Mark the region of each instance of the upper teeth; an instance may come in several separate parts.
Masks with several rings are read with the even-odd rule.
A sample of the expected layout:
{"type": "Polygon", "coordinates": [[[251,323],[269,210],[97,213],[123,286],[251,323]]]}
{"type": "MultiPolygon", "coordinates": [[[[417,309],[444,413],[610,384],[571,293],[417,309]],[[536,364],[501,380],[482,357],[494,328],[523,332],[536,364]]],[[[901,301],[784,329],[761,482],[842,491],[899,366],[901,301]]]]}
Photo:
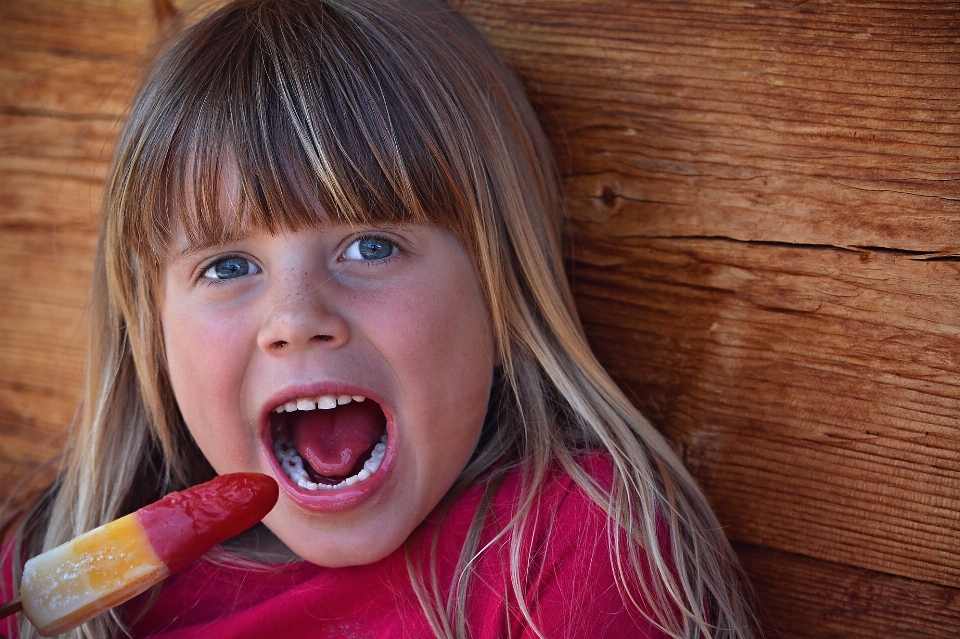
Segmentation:
{"type": "Polygon", "coordinates": [[[366,397],[359,395],[323,395],[318,397],[300,398],[289,401],[275,408],[274,412],[280,413],[298,411],[296,410],[307,411],[317,409],[332,409],[339,405],[347,404],[352,401],[359,402],[363,402],[366,397]]]}

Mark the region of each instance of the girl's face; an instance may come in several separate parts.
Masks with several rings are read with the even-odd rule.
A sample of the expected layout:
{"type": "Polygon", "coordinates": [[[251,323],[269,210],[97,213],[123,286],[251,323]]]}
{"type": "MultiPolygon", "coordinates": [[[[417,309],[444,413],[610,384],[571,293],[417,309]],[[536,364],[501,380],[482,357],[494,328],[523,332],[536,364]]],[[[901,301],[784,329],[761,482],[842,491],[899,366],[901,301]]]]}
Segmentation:
{"type": "Polygon", "coordinates": [[[320,229],[277,234],[253,233],[229,244],[192,250],[182,235],[162,276],[162,321],[169,372],[179,408],[197,444],[218,473],[255,470],[275,477],[281,486],[280,501],[264,522],[290,549],[311,562],[327,566],[364,564],[383,558],[399,546],[447,492],[475,450],[486,411],[496,357],[489,314],[468,255],[453,234],[433,226],[358,228],[330,223],[320,229]]]}

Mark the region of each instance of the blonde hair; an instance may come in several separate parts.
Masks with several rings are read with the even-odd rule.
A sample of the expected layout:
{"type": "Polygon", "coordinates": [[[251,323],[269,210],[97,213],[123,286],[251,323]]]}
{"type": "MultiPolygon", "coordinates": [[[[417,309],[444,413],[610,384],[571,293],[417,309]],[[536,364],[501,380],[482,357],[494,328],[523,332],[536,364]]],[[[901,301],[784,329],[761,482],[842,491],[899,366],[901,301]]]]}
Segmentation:
{"type": "MultiPolygon", "coordinates": [[[[108,183],[94,277],[89,365],[84,410],[64,472],[25,522],[19,555],[30,556],[213,474],[180,418],[168,378],[157,309],[158,282],[173,228],[182,227],[192,243],[222,243],[242,228],[299,229],[320,225],[319,210],[347,223],[411,222],[436,224],[455,233],[471,257],[492,318],[504,382],[490,407],[496,414],[451,495],[484,479],[487,504],[505,474],[519,466],[526,496],[511,524],[499,534],[510,549],[511,585],[524,615],[522,544],[539,488],[550,466],[560,464],[610,517],[611,560],[627,602],[640,593],[653,608],[655,621],[675,637],[733,638],[753,636],[735,557],[700,490],[661,435],[637,412],[596,360],[584,338],[561,262],[562,204],[551,151],[519,82],[468,20],[436,0],[239,0],[210,14],[183,32],[157,60],[130,113],[108,183]],[[602,490],[577,463],[578,452],[602,449],[613,459],[613,490],[602,490]],[[226,212],[220,204],[221,177],[229,171],[240,177],[239,205],[226,212]],[[669,543],[658,537],[658,526],[668,530],[669,543]]],[[[437,637],[468,637],[466,602],[485,509],[480,508],[459,561],[459,578],[446,596],[432,574],[407,555],[412,580],[437,637]]],[[[74,637],[116,637],[123,631],[117,613],[74,630],[74,637]]],[[[24,624],[21,637],[35,636],[24,624]]]]}

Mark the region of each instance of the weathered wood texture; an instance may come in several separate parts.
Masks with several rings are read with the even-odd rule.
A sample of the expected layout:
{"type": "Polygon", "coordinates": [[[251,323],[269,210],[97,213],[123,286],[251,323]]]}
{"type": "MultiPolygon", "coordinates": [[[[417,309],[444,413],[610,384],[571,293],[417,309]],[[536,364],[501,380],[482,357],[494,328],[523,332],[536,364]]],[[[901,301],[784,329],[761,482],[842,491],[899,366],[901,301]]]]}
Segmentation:
{"type": "MultiPolygon", "coordinates": [[[[960,76],[960,4],[942,2],[815,2],[460,0],[461,5],[523,76],[558,154],[571,209],[569,264],[585,326],[602,362],[675,445],[705,487],[754,581],[773,637],[952,637],[960,635],[960,319],[960,76]]],[[[83,316],[101,183],[140,57],[157,31],[148,0],[9,0],[0,3],[0,255],[9,275],[0,279],[0,478],[16,477],[55,447],[73,412],[82,366],[83,316]]]]}
{"type": "Polygon", "coordinates": [[[933,637],[955,637],[960,626],[960,591],[900,577],[859,569],[846,564],[824,561],[745,544],[735,544],[746,570],[752,574],[755,588],[761,595],[763,605],[759,612],[764,620],[768,638],[791,637],[798,639],[872,639],[878,637],[905,639],[927,639],[933,637]]]}
{"type": "Polygon", "coordinates": [[[6,495],[18,481],[61,448],[64,434],[75,413],[86,339],[83,313],[89,286],[100,196],[113,145],[137,72],[137,63],[157,33],[150,5],[144,2],[14,0],[0,3],[0,259],[8,276],[0,278],[0,495],[6,495]]]}

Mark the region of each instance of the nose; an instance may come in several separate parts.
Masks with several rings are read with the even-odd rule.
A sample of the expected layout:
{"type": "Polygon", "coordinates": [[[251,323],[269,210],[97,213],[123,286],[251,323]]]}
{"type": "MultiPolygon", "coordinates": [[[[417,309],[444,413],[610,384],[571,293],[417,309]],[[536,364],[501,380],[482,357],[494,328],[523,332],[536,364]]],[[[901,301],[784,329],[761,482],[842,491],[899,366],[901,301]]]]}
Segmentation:
{"type": "Polygon", "coordinates": [[[336,290],[337,283],[329,281],[325,282],[314,274],[305,272],[286,275],[271,284],[272,289],[266,300],[265,316],[257,337],[259,347],[269,354],[278,355],[282,353],[300,351],[321,346],[328,348],[337,348],[348,341],[350,332],[348,323],[338,309],[336,290]]]}

